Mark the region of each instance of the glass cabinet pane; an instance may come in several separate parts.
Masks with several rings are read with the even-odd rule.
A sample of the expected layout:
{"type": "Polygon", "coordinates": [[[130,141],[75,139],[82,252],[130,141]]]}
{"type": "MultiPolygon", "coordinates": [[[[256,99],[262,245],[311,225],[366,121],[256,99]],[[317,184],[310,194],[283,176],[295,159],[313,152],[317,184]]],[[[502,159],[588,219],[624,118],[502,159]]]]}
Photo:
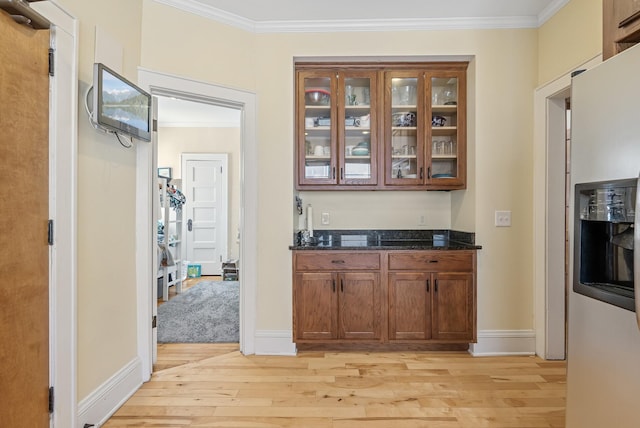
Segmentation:
{"type": "Polygon", "coordinates": [[[371,125],[372,121],[371,114],[371,79],[367,77],[345,77],[344,82],[344,142],[341,148],[342,152],[341,157],[344,161],[344,170],[341,169],[341,175],[340,179],[346,182],[361,180],[370,180],[372,176],[372,142],[371,125]]]}
{"type": "Polygon", "coordinates": [[[458,89],[458,79],[454,77],[431,77],[431,179],[444,179],[442,180],[457,178],[458,170],[458,89]]]}
{"type": "Polygon", "coordinates": [[[304,174],[304,179],[332,179],[332,149],[331,138],[332,134],[331,111],[331,77],[309,77],[304,79],[304,133],[305,137],[304,174]]]}
{"type": "Polygon", "coordinates": [[[418,78],[409,78],[393,77],[391,81],[391,109],[389,121],[391,125],[391,158],[390,171],[392,179],[418,179],[419,157],[420,153],[418,135],[418,78]]]}

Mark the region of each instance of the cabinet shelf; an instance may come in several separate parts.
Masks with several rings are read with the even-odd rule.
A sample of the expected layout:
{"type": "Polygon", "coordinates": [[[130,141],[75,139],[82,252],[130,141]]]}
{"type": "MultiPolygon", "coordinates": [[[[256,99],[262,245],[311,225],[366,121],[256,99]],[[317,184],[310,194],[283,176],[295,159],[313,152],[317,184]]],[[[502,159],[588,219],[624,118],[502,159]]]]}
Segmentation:
{"type": "Polygon", "coordinates": [[[417,108],[418,107],[414,104],[406,105],[395,104],[391,106],[392,110],[416,110],[417,108]]]}
{"type": "Polygon", "coordinates": [[[417,155],[392,155],[392,159],[417,159],[417,155]]]}
{"type": "Polygon", "coordinates": [[[432,112],[435,113],[450,113],[448,114],[455,113],[457,110],[457,105],[432,105],[432,112]]]}
{"type": "Polygon", "coordinates": [[[443,126],[441,127],[432,127],[432,135],[434,136],[438,136],[455,135],[457,132],[457,127],[455,126],[443,126]]]}

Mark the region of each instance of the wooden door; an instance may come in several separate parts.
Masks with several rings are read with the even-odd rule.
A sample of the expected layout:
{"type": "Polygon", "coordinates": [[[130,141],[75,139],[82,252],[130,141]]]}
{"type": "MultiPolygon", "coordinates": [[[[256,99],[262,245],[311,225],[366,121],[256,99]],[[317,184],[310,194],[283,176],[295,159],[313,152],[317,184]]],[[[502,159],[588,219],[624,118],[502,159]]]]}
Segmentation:
{"type": "Polygon", "coordinates": [[[429,273],[414,273],[389,273],[389,340],[425,340],[431,338],[431,292],[433,284],[429,273]]]}
{"type": "Polygon", "coordinates": [[[473,273],[439,273],[434,275],[433,318],[433,333],[434,339],[451,340],[464,340],[475,341],[475,332],[473,304],[473,273]]]}
{"type": "Polygon", "coordinates": [[[337,335],[337,279],[335,274],[330,272],[308,273],[296,273],[294,281],[294,332],[294,338],[302,340],[307,339],[335,339],[337,335]]]}
{"type": "Polygon", "coordinates": [[[49,427],[48,401],[49,371],[49,249],[47,239],[48,205],[48,111],[49,99],[48,52],[50,35],[48,30],[33,30],[28,27],[16,24],[4,11],[0,11],[0,161],[1,204],[0,225],[2,239],[0,247],[0,272],[2,279],[0,290],[0,427],[49,427]]]}
{"type": "Polygon", "coordinates": [[[344,273],[339,275],[339,299],[340,303],[339,318],[339,324],[340,338],[349,339],[363,339],[372,340],[379,339],[381,331],[380,326],[381,313],[379,273],[362,272],[360,273],[344,273]]]}

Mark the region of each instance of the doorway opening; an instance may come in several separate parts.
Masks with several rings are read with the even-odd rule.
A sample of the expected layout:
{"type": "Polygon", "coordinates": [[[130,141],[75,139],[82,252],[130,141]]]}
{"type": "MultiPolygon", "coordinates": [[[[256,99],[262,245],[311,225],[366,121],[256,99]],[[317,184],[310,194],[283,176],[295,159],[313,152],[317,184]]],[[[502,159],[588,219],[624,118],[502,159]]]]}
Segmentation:
{"type": "MultiPolygon", "coordinates": [[[[172,308],[163,307],[158,310],[158,339],[160,354],[154,368],[167,368],[180,363],[184,358],[160,361],[163,354],[180,348],[177,344],[192,343],[238,343],[239,328],[238,297],[238,278],[223,277],[222,266],[232,260],[237,266],[239,257],[241,116],[240,109],[171,97],[157,96],[157,159],[159,184],[181,194],[182,200],[178,201],[173,193],[169,198],[160,198],[160,209],[158,227],[158,242],[171,256],[174,264],[171,268],[160,263],[158,278],[158,305],[168,303],[172,308]],[[160,287],[161,282],[171,287],[160,287]]],[[[169,194],[161,190],[160,196],[169,194]]]]}
{"type": "MultiPolygon", "coordinates": [[[[255,350],[255,320],[257,268],[257,151],[255,134],[256,106],[255,94],[147,70],[140,69],[138,81],[140,86],[147,89],[154,96],[169,97],[236,110],[240,117],[239,183],[241,183],[239,194],[239,253],[238,257],[242,262],[242,270],[239,280],[239,348],[245,354],[253,354],[255,350]]],[[[137,256],[138,266],[149,266],[140,270],[138,278],[138,289],[140,298],[138,306],[139,344],[139,354],[143,362],[143,372],[148,380],[153,368],[154,354],[157,347],[157,328],[150,328],[149,319],[153,320],[157,307],[152,296],[158,288],[147,286],[155,281],[157,263],[156,220],[152,207],[156,201],[154,189],[157,184],[157,146],[153,141],[150,145],[138,146],[137,157],[138,172],[137,189],[139,196],[136,208],[140,228],[137,239],[140,244],[137,256]]]]}

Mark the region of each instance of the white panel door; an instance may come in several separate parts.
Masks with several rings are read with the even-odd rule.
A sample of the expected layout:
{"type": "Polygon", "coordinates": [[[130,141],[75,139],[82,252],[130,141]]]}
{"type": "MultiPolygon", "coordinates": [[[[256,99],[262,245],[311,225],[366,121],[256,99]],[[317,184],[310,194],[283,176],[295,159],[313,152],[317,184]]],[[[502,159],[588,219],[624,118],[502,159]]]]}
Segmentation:
{"type": "Polygon", "coordinates": [[[222,275],[222,262],[227,258],[228,216],[228,154],[186,154],[182,153],[182,164],[183,190],[186,197],[184,220],[187,226],[185,231],[186,257],[190,264],[201,264],[201,275],[222,275]]]}

